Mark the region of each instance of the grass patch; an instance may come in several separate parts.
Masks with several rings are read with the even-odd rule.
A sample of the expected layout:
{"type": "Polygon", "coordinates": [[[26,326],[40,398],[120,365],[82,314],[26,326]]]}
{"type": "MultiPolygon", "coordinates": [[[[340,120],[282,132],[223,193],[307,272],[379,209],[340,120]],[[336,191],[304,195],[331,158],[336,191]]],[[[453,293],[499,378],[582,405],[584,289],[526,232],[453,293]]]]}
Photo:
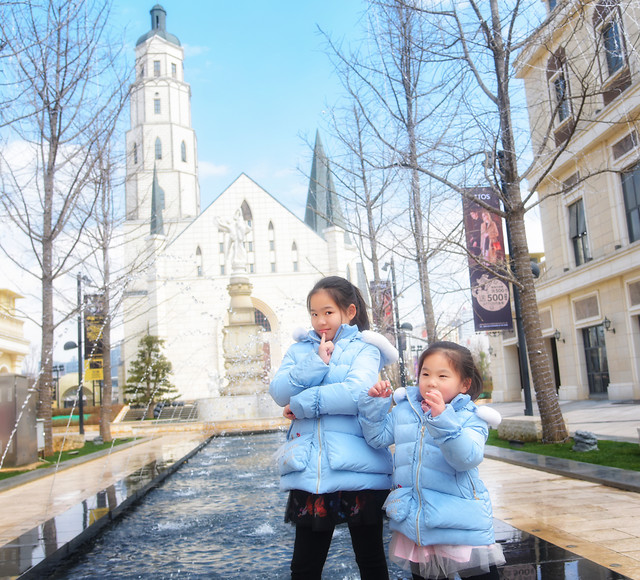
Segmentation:
{"type": "MultiPolygon", "coordinates": [[[[91,441],[86,442],[82,448],[63,452],[57,452],[52,455],[45,457],[45,461],[40,463],[35,469],[51,468],[56,466],[58,462],[63,463],[68,460],[83,456],[85,456],[129,442],[134,440],[134,438],[118,438],[111,442],[107,442],[100,444],[95,444],[91,441]]],[[[0,481],[18,475],[33,471],[33,469],[27,469],[23,470],[0,471],[0,481]]]]}
{"type": "Polygon", "coordinates": [[[545,444],[534,442],[527,442],[517,446],[513,446],[508,441],[500,439],[496,430],[491,428],[487,442],[488,445],[526,452],[572,460],[599,465],[637,471],[640,471],[640,445],[635,443],[605,440],[598,440],[598,450],[583,452],[571,451],[575,441],[571,439],[564,443],[545,444]]]}

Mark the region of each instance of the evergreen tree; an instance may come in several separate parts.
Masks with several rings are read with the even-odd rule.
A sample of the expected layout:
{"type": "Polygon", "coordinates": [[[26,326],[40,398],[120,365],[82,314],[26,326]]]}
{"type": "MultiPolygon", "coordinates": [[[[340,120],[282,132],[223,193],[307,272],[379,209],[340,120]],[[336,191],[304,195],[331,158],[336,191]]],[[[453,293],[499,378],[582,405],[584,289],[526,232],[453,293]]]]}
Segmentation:
{"type": "Polygon", "coordinates": [[[146,334],[140,341],[137,357],[131,364],[128,376],[129,380],[124,389],[125,394],[130,402],[147,405],[148,415],[152,416],[153,410],[153,403],[159,401],[169,401],[178,397],[176,387],[170,382],[168,377],[172,372],[172,364],[161,351],[165,341],[159,337],[146,334]]]}

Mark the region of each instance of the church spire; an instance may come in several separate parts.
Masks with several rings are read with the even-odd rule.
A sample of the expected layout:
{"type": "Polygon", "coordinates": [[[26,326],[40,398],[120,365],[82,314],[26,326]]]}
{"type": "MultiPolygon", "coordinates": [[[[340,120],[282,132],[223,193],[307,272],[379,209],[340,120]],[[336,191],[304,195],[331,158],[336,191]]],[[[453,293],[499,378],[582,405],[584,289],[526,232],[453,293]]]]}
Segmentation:
{"type": "Polygon", "coordinates": [[[346,224],[335,188],[328,158],[325,154],[318,130],[316,135],[305,216],[305,223],[320,235],[326,227],[337,226],[346,230],[346,224]]]}
{"type": "Polygon", "coordinates": [[[180,47],[180,40],[174,35],[166,31],[166,18],[167,14],[165,9],[160,4],[155,4],[150,11],[151,19],[151,30],[139,38],[136,44],[136,46],[140,45],[153,36],[158,36],[180,47]]]}
{"type": "Polygon", "coordinates": [[[150,227],[150,231],[151,235],[164,235],[163,216],[163,211],[165,203],[165,198],[163,189],[159,185],[157,177],[157,173],[155,163],[154,165],[152,188],[151,212],[150,227]]]}

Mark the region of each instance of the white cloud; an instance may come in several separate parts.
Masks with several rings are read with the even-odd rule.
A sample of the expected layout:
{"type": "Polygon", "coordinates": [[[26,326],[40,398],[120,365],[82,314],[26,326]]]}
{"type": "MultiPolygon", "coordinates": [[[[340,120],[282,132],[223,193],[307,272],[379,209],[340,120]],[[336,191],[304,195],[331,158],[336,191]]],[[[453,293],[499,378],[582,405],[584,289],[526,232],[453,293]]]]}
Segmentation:
{"type": "Polygon", "coordinates": [[[224,176],[229,174],[229,167],[225,165],[217,165],[206,161],[202,161],[198,163],[198,172],[201,177],[224,176]]]}

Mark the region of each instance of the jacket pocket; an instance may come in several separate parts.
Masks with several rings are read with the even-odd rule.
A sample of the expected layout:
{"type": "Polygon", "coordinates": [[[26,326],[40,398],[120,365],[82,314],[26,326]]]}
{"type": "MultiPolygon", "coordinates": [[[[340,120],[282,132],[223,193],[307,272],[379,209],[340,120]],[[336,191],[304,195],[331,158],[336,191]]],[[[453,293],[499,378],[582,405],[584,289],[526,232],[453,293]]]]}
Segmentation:
{"type": "Polygon", "coordinates": [[[363,437],[346,433],[326,433],[326,446],[329,465],[333,470],[350,471],[361,473],[390,474],[392,470],[392,461],[390,452],[386,449],[375,449],[367,444],[363,437]]]}
{"type": "Polygon", "coordinates": [[[312,446],[312,434],[306,434],[299,437],[289,440],[282,445],[275,454],[280,475],[285,475],[292,472],[303,471],[308,464],[312,446]]]}
{"type": "Polygon", "coordinates": [[[427,490],[424,496],[423,512],[426,525],[432,528],[450,528],[466,530],[484,530],[492,526],[492,516],[490,504],[487,497],[482,495],[477,499],[459,497],[430,490],[427,490]]]}
{"type": "Polygon", "coordinates": [[[403,521],[407,516],[409,512],[411,497],[411,488],[397,488],[390,493],[383,506],[389,518],[397,522],[403,521]]]}

